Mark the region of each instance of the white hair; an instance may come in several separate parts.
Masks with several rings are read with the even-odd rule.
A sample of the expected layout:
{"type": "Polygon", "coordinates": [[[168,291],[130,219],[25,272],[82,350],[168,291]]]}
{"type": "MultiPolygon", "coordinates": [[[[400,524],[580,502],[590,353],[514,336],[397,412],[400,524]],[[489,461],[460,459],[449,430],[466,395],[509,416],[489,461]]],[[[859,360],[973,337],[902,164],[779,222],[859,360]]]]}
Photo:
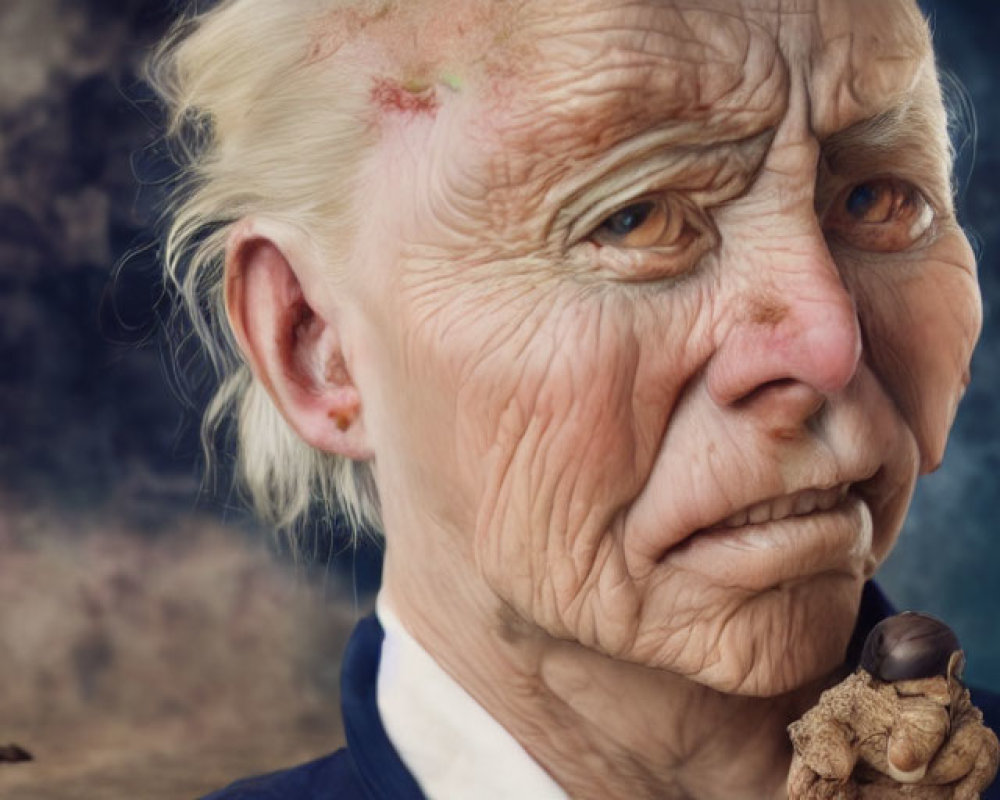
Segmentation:
{"type": "Polygon", "coordinates": [[[303,442],[282,417],[263,385],[256,380],[236,344],[225,311],[223,274],[227,239],[233,226],[248,215],[263,216],[301,228],[316,243],[334,277],[355,230],[354,185],[360,161],[374,142],[363,112],[367,99],[357,73],[327,52],[331,16],[352,8],[368,17],[379,12],[372,3],[332,0],[225,0],[206,12],[184,18],[149,61],[147,79],[167,107],[168,135],[181,173],[167,210],[168,224],[163,252],[166,274],[210,360],[219,384],[202,421],[202,440],[211,466],[213,445],[222,429],[234,434],[237,473],[256,512],[275,526],[289,530],[304,521],[312,508],[341,512],[354,530],[379,527],[377,495],[370,464],[319,451],[303,442]]]}

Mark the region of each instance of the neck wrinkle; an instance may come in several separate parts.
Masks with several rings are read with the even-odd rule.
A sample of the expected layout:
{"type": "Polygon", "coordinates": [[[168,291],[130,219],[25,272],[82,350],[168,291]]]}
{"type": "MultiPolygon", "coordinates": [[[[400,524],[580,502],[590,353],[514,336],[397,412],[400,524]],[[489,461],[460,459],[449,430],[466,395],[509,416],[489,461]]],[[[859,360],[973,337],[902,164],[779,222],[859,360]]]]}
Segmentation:
{"type": "MultiPolygon", "coordinates": [[[[603,760],[596,772],[605,784],[593,783],[591,775],[570,793],[574,797],[670,798],[678,800],[782,798],[792,750],[785,730],[803,705],[811,705],[820,692],[820,685],[782,698],[758,699],[723,694],[677,675],[610,659],[570,643],[559,643],[543,658],[540,676],[550,698],[564,706],[566,722],[560,732],[576,731],[592,752],[600,753],[603,760]]],[[[558,764],[574,763],[557,757],[550,761],[545,754],[526,747],[566,787],[573,776],[561,776],[558,764]]]]}
{"type": "Polygon", "coordinates": [[[403,626],[472,697],[574,798],[581,800],[642,800],[758,800],[782,797],[792,752],[785,727],[818,699],[826,677],[781,698],[750,698],[720,693],[674,674],[615,660],[571,642],[557,640],[525,623],[511,624],[508,611],[491,595],[476,591],[474,581],[459,587],[415,587],[415,571],[396,571],[388,559],[383,589],[403,626]]]}

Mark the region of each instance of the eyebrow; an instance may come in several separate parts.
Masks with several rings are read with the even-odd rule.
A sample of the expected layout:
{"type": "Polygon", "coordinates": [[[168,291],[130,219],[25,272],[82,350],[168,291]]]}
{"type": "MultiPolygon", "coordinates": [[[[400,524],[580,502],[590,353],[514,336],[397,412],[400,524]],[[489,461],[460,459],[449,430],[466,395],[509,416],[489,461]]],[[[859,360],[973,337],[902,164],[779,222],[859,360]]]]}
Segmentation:
{"type": "Polygon", "coordinates": [[[912,100],[908,98],[902,102],[896,104],[872,117],[867,118],[826,136],[819,142],[825,151],[836,156],[844,152],[849,152],[856,147],[861,146],[871,149],[891,149],[900,142],[912,137],[912,131],[907,129],[912,125],[911,115],[912,100]]]}
{"type": "Polygon", "coordinates": [[[941,207],[950,208],[952,203],[950,179],[951,163],[950,142],[933,109],[926,108],[916,96],[908,95],[885,110],[826,137],[820,143],[825,163],[835,174],[849,174],[873,170],[886,165],[903,170],[906,176],[930,179],[936,185],[925,187],[934,193],[941,207]]]}
{"type": "Polygon", "coordinates": [[[547,199],[558,209],[546,228],[546,237],[556,233],[565,243],[590,230],[617,207],[641,196],[667,187],[702,195],[709,204],[729,199],[750,185],[764,162],[776,129],[770,127],[744,138],[724,141],[704,141],[704,130],[698,130],[698,136],[679,136],[677,128],[649,131],[606,153],[584,171],[554,188],[547,199]],[[692,170],[709,176],[699,184],[693,180],[692,170]],[[682,176],[688,178],[688,185],[676,184],[682,176]]]}

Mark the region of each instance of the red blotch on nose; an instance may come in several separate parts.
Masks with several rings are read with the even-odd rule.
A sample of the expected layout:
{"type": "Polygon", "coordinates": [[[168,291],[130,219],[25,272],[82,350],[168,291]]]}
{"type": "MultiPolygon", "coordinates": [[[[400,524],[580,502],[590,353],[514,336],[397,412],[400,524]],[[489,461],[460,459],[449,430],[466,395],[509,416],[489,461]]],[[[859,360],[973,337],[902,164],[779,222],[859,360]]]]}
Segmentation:
{"type": "Polygon", "coordinates": [[[400,113],[413,116],[422,115],[434,116],[439,108],[439,100],[433,86],[416,89],[387,78],[376,78],[373,83],[371,94],[371,100],[381,111],[388,113],[400,113]]]}

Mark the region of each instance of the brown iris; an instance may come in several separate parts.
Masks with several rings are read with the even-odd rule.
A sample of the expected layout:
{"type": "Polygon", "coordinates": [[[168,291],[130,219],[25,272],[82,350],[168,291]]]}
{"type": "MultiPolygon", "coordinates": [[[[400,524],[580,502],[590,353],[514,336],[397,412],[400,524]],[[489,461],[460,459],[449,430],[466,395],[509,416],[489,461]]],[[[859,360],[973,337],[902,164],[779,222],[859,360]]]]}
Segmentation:
{"type": "Polygon", "coordinates": [[[896,178],[879,178],[852,186],[842,193],[825,218],[824,229],[849,245],[865,250],[881,252],[898,252],[913,246],[930,228],[934,215],[928,202],[916,188],[907,182],[896,178]]]}
{"type": "Polygon", "coordinates": [[[687,244],[692,234],[683,209],[677,208],[666,198],[652,198],[638,201],[622,208],[610,215],[594,232],[593,239],[597,244],[633,249],[650,248],[669,248],[687,244]]]}

